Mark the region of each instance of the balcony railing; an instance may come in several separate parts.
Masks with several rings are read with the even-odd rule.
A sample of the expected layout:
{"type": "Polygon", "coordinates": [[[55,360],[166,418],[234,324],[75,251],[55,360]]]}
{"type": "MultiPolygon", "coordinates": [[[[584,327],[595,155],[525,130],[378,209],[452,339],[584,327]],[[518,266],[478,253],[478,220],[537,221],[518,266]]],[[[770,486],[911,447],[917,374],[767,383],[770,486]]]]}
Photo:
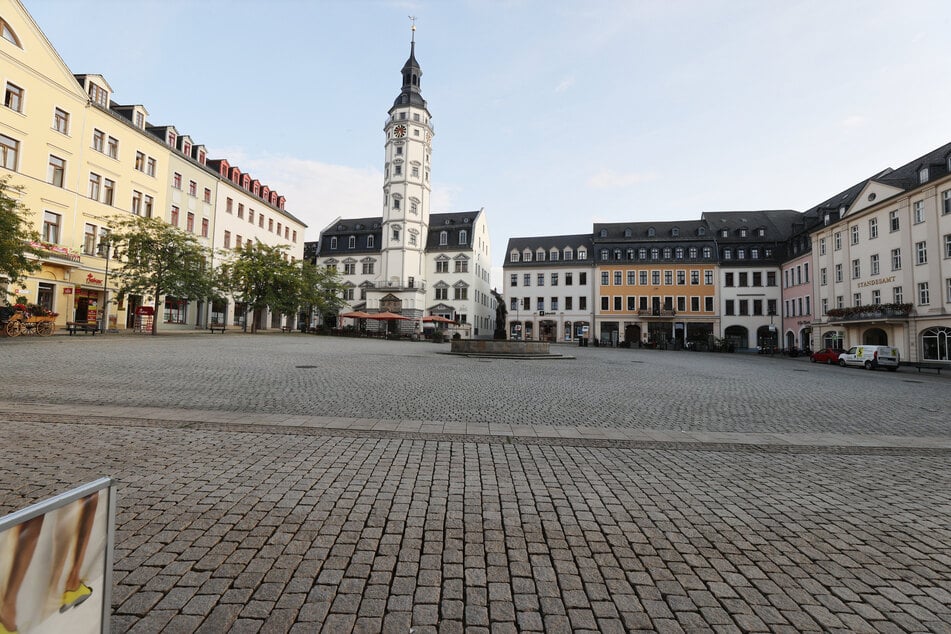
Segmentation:
{"type": "Polygon", "coordinates": [[[419,280],[412,280],[388,281],[379,280],[370,282],[372,288],[389,290],[394,291],[401,291],[408,290],[425,291],[426,287],[425,283],[419,280]]]}
{"type": "Polygon", "coordinates": [[[904,319],[908,317],[913,306],[912,304],[888,304],[886,305],[871,305],[832,309],[827,311],[827,319],[831,322],[862,321],[872,321],[890,319],[904,319]]]}

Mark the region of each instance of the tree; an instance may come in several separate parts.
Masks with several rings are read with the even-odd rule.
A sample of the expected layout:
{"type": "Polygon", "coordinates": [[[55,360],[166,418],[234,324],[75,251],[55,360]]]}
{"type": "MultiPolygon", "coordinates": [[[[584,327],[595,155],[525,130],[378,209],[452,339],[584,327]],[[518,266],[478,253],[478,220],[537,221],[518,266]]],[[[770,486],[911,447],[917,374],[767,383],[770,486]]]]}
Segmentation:
{"type": "MultiPolygon", "coordinates": [[[[120,296],[131,294],[152,295],[158,312],[161,297],[168,295],[184,300],[206,299],[217,295],[217,277],[209,270],[210,250],[202,246],[194,236],[160,220],[151,218],[133,217],[118,222],[109,238],[110,243],[116,247],[121,265],[116,274],[120,296]]],[[[152,335],[157,334],[157,316],[152,323],[152,335]]]]}
{"type": "MultiPolygon", "coordinates": [[[[286,260],[286,246],[272,246],[256,241],[253,245],[240,246],[231,252],[224,252],[229,258],[221,267],[222,281],[224,288],[232,294],[236,300],[245,303],[252,314],[264,309],[287,314],[294,313],[301,304],[300,267],[286,260]]],[[[252,320],[251,332],[256,332],[256,320],[252,320]]]]}
{"type": "Polygon", "coordinates": [[[335,268],[315,266],[308,262],[302,262],[301,271],[301,306],[308,306],[310,315],[317,313],[321,315],[335,314],[346,304],[342,295],[343,289],[339,274],[335,268]]]}
{"type": "Polygon", "coordinates": [[[40,269],[40,262],[36,259],[40,252],[31,243],[40,241],[39,235],[31,226],[28,211],[14,195],[20,196],[23,188],[10,186],[8,177],[0,181],[0,283],[4,288],[4,294],[9,293],[9,285],[21,281],[23,274],[40,269]]]}

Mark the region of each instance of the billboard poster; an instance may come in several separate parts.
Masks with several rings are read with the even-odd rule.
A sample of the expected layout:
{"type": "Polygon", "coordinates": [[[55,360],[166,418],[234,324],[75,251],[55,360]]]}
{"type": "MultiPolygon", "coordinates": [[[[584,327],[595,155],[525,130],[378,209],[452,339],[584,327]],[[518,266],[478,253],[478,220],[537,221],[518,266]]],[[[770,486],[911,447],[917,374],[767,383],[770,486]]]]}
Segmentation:
{"type": "Polygon", "coordinates": [[[115,523],[115,488],[112,478],[103,478],[0,518],[0,632],[17,632],[21,634],[49,634],[65,632],[76,634],[108,633],[112,576],[112,553],[115,523]]]}

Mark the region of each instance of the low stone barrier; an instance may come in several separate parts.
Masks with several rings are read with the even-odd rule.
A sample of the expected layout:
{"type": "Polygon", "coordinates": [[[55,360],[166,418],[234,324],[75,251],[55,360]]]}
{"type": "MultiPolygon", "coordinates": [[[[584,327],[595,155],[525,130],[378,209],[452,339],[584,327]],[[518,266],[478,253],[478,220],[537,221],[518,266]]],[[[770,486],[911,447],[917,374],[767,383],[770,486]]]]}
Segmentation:
{"type": "Polygon", "coordinates": [[[513,355],[550,355],[550,342],[493,340],[453,339],[451,343],[451,353],[470,354],[513,355]]]}

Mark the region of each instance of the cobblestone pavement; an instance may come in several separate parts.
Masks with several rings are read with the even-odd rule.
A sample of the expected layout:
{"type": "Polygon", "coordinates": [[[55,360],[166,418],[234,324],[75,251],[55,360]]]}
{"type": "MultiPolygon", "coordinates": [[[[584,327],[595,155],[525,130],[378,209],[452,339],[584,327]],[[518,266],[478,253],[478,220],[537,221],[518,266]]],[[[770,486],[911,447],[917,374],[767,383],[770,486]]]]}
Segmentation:
{"type": "Polygon", "coordinates": [[[0,342],[4,362],[0,393],[0,514],[104,474],[119,480],[113,628],[119,632],[271,632],[748,631],[951,632],[951,453],[946,442],[951,436],[947,413],[948,380],[904,371],[897,374],[827,368],[789,359],[621,350],[582,350],[575,361],[490,362],[435,355],[432,344],[354,343],[297,336],[216,337],[195,335],[152,339],[56,337],[30,346],[0,342]],[[511,412],[510,424],[576,430],[575,436],[553,435],[486,434],[450,433],[462,422],[495,421],[495,412],[511,412]],[[676,430],[696,430],[689,442],[640,442],[636,429],[647,429],[645,438],[676,438],[676,430]],[[573,397],[598,408],[575,421],[573,397]],[[196,421],[200,409],[235,413],[196,421]],[[683,404],[666,408],[652,401],[662,394],[683,404]],[[795,415],[778,412],[777,401],[795,405],[795,415]],[[786,439],[813,436],[818,442],[792,445],[786,439]],[[426,414],[425,404],[440,404],[437,415],[426,414]]]}

